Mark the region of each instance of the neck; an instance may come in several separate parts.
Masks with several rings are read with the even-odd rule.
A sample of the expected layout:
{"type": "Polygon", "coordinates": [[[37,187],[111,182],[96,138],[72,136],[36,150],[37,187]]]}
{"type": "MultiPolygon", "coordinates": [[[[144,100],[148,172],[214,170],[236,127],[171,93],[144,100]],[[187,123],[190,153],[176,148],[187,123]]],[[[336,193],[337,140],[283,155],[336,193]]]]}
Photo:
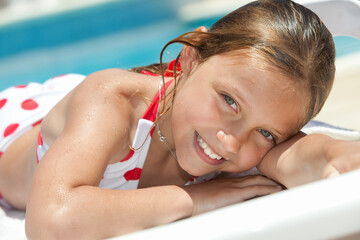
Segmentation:
{"type": "Polygon", "coordinates": [[[166,185],[177,185],[182,186],[189,180],[191,176],[180,167],[176,159],[175,160],[166,147],[154,133],[153,137],[147,158],[144,165],[139,184],[139,188],[143,188],[148,187],[166,185]]]}
{"type": "Polygon", "coordinates": [[[175,145],[173,140],[172,123],[172,101],[173,97],[172,92],[174,88],[174,83],[171,83],[167,90],[166,101],[160,101],[158,110],[156,127],[155,132],[156,138],[164,145],[174,158],[175,159],[176,159],[175,150],[175,145]],[[163,105],[165,102],[165,106],[163,105]],[[168,93],[171,92],[171,94],[168,93]]]}
{"type": "MultiPolygon", "coordinates": [[[[164,110],[169,109],[168,111],[163,114],[159,113],[163,108],[164,101],[160,102],[159,106],[156,127],[152,139],[151,147],[149,151],[148,157],[145,163],[145,167],[147,168],[148,176],[152,176],[155,177],[151,180],[147,178],[146,182],[152,181],[151,182],[157,181],[158,182],[162,182],[166,184],[183,184],[188,181],[190,177],[188,173],[183,170],[179,165],[177,160],[174,141],[172,129],[172,94],[167,94],[166,98],[164,110]]],[[[174,83],[172,83],[167,90],[168,93],[172,91],[174,87],[174,83]]]]}

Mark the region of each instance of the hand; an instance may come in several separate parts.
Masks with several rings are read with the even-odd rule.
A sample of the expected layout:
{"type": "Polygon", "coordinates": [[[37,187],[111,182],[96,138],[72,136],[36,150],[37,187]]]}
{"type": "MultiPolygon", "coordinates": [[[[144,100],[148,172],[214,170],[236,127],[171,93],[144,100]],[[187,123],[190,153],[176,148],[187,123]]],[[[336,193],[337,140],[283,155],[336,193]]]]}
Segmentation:
{"type": "Polygon", "coordinates": [[[327,149],[328,151],[328,164],[324,168],[322,173],[322,177],[325,178],[333,177],[356,169],[360,169],[360,142],[337,140],[332,142],[327,149]]]}
{"type": "Polygon", "coordinates": [[[192,216],[206,212],[236,203],[241,202],[256,197],[266,195],[280,191],[282,188],[279,184],[272,180],[261,175],[256,175],[252,176],[248,176],[240,178],[220,179],[216,179],[208,182],[182,187],[190,196],[193,202],[193,211],[192,216]]]}

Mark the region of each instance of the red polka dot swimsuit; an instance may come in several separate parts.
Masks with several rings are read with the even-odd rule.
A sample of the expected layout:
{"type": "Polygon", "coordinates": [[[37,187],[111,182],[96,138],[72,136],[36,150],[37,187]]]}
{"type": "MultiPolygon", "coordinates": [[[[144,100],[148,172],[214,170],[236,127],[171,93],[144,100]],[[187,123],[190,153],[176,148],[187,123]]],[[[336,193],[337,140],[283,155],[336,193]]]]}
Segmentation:
{"type": "Polygon", "coordinates": [[[14,141],[22,134],[41,122],[41,121],[54,105],[59,102],[62,98],[85,78],[85,76],[77,74],[67,74],[51,78],[42,84],[38,83],[30,83],[27,85],[23,85],[12,87],[0,92],[0,120],[0,159],[2,154],[10,145],[14,141]]]}
{"type": "MultiPolygon", "coordinates": [[[[159,93],[157,93],[143,116],[139,121],[137,127],[132,147],[137,151],[130,150],[129,154],[122,160],[116,163],[110,164],[107,167],[100,183],[98,187],[110,189],[135,189],[137,188],[142,169],[150,146],[152,135],[152,129],[157,113],[159,101],[159,93]],[[149,131],[150,135],[148,137],[149,131]]],[[[39,134],[37,153],[37,161],[40,161],[42,157],[48,149],[48,147],[39,134]]],[[[172,81],[166,82],[166,87],[170,85],[172,81]]]]}

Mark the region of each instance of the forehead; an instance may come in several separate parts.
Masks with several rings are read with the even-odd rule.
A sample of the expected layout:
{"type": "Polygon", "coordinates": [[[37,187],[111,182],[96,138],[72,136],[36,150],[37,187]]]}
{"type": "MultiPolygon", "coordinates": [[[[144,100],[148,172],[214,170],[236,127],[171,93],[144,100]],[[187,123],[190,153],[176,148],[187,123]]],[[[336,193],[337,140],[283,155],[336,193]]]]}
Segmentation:
{"type": "Polygon", "coordinates": [[[283,71],[278,69],[267,61],[257,55],[246,53],[242,53],[236,55],[232,54],[216,55],[212,57],[207,61],[211,64],[214,71],[224,75],[230,77],[234,78],[240,81],[245,81],[249,84],[257,84],[262,80],[262,84],[273,85],[278,87],[273,91],[282,91],[286,89],[289,91],[294,91],[300,87],[302,87],[302,84],[294,78],[291,78],[284,73],[283,71]]]}
{"type": "Polygon", "coordinates": [[[305,118],[307,109],[306,99],[308,99],[308,91],[301,84],[297,83],[295,79],[291,79],[281,72],[261,61],[257,58],[255,59],[246,55],[234,57],[231,55],[224,55],[220,56],[215,56],[208,60],[214,75],[220,76],[220,80],[214,78],[216,83],[227,88],[233,94],[240,97],[242,99],[240,104],[242,109],[251,123],[274,127],[285,135],[291,135],[297,132],[305,118]]]}

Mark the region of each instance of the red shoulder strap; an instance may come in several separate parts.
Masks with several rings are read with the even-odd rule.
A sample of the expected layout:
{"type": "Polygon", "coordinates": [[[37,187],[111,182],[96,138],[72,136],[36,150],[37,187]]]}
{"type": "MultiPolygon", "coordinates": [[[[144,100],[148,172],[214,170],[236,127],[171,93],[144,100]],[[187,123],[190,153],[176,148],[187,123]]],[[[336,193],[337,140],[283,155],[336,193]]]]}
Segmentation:
{"type": "MultiPolygon", "coordinates": [[[[154,97],[151,103],[148,108],[144,114],[142,118],[153,122],[156,120],[157,110],[158,112],[159,100],[159,92],[157,92],[154,97]]],[[[170,81],[169,81],[165,84],[165,88],[163,86],[161,89],[161,94],[163,97],[164,92],[164,88],[165,89],[167,89],[169,85],[174,81],[172,80],[170,81]]]]}

